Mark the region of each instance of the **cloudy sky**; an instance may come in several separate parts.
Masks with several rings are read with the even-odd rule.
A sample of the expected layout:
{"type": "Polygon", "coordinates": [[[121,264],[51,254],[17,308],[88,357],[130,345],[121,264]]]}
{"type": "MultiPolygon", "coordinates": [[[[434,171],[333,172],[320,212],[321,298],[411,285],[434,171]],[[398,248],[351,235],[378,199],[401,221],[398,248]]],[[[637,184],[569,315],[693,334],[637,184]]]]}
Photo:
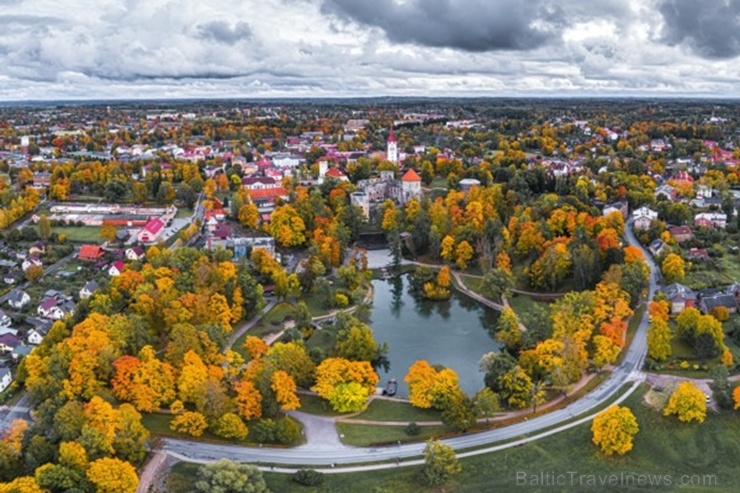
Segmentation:
{"type": "Polygon", "coordinates": [[[76,0],[0,0],[0,100],[36,100],[41,99],[320,96],[451,95],[462,96],[635,95],[740,97],[740,0],[76,0]]]}

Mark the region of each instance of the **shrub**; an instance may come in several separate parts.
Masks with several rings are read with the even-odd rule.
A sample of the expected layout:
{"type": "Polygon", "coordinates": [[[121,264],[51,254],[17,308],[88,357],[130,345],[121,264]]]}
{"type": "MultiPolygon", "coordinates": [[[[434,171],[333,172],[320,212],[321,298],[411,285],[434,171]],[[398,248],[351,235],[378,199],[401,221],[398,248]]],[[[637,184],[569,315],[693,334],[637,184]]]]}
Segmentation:
{"type": "Polygon", "coordinates": [[[323,484],[324,478],[323,473],[317,471],[312,469],[300,469],[293,475],[292,480],[295,482],[305,486],[318,486],[323,484]]]}
{"type": "Polygon", "coordinates": [[[283,418],[276,424],[275,437],[278,442],[284,444],[291,444],[297,441],[301,435],[301,430],[299,425],[292,419],[288,418],[283,418]]]}
{"type": "Polygon", "coordinates": [[[417,423],[413,422],[411,422],[405,427],[404,431],[406,435],[411,436],[418,436],[421,430],[420,427],[417,423]]]}
{"type": "Polygon", "coordinates": [[[275,422],[271,419],[263,419],[255,424],[250,431],[251,438],[258,443],[269,443],[275,441],[277,426],[275,422]]]}

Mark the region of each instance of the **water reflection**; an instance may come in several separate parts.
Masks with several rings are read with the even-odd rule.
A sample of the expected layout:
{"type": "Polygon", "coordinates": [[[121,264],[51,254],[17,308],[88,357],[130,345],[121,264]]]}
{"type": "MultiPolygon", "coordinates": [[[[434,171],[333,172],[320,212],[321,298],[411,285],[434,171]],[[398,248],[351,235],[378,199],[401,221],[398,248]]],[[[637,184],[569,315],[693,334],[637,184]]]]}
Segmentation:
{"type": "Polygon", "coordinates": [[[395,378],[399,381],[398,396],[407,396],[407,390],[403,380],[411,364],[418,359],[425,359],[432,364],[441,364],[455,370],[459,374],[461,387],[468,393],[473,393],[483,386],[483,376],[478,370],[478,360],[487,352],[496,350],[499,346],[489,335],[489,330],[494,327],[498,318],[498,313],[482,306],[472,300],[453,291],[453,297],[448,301],[428,301],[415,296],[410,292],[408,278],[404,276],[393,280],[374,280],[375,297],[372,307],[372,326],[378,342],[388,342],[390,348],[388,356],[391,366],[389,372],[381,372],[381,384],[385,384],[388,378],[395,378]]]}

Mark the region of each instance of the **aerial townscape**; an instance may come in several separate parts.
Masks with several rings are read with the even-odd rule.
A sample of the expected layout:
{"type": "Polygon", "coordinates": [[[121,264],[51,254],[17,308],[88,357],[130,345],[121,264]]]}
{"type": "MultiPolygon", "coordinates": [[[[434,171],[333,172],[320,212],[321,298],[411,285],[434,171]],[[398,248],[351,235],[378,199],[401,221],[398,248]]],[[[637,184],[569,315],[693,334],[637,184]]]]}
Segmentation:
{"type": "Polygon", "coordinates": [[[227,493],[740,492],[740,98],[740,0],[633,0],[590,2],[574,0],[109,0],[0,0],[0,493],[227,493]]]}
{"type": "Polygon", "coordinates": [[[247,103],[240,101],[160,103],[58,104],[2,108],[0,229],[2,389],[2,491],[194,491],[264,491],[260,489],[213,489],[229,473],[274,491],[369,491],[376,484],[397,492],[421,488],[473,491],[490,484],[542,486],[553,479],[528,470],[563,468],[563,447],[592,474],[617,470],[626,460],[646,474],[687,467],[680,456],[668,464],[660,451],[697,443],[689,473],[700,475],[702,463],[716,466],[716,481],[728,481],[734,465],[726,461],[738,438],[740,331],[740,155],[737,111],[732,104],[713,102],[464,100],[247,103]]]}

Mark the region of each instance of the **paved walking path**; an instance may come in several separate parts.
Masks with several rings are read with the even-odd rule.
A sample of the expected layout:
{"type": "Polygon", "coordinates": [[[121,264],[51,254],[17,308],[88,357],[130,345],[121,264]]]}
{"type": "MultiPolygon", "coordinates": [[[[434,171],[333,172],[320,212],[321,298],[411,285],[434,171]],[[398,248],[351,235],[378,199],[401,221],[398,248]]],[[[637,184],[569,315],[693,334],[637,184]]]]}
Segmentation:
{"type": "Polygon", "coordinates": [[[303,429],[306,440],[305,444],[296,448],[312,450],[334,450],[338,448],[345,448],[345,446],[341,441],[335,425],[335,419],[331,417],[320,416],[297,411],[287,411],[288,415],[300,421],[303,425],[303,429]]]}
{"type": "Polygon", "coordinates": [[[240,337],[262,319],[264,315],[270,311],[278,302],[278,301],[274,299],[269,301],[265,307],[256,315],[232,333],[227,344],[222,350],[225,351],[232,348],[233,346],[240,337]]]}

